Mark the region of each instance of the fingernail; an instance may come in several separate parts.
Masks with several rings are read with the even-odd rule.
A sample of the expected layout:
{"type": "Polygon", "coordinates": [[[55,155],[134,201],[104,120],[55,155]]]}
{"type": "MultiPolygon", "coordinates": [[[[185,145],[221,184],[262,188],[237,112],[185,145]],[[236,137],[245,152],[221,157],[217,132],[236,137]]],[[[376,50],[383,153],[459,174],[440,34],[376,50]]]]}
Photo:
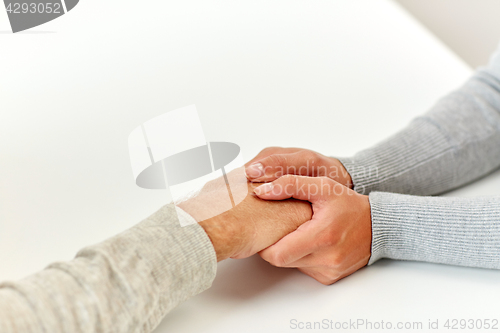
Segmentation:
{"type": "Polygon", "coordinates": [[[245,169],[245,172],[247,176],[247,178],[252,178],[252,179],[261,177],[264,173],[264,169],[262,164],[260,163],[255,163],[253,164],[252,164],[245,169]]]}
{"type": "Polygon", "coordinates": [[[272,191],[273,187],[274,187],[272,183],[267,183],[255,188],[254,191],[255,193],[259,195],[267,193],[271,191],[272,191]]]}

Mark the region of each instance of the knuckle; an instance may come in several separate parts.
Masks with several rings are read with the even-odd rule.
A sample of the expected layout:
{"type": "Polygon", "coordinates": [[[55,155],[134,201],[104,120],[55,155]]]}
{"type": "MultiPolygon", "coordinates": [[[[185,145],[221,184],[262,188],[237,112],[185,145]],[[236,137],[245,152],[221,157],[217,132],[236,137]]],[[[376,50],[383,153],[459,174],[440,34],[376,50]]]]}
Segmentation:
{"type": "Polygon", "coordinates": [[[332,282],[329,283],[332,283],[339,280],[341,277],[341,273],[336,271],[332,271],[327,274],[328,279],[332,282]]]}
{"type": "Polygon", "coordinates": [[[268,262],[270,262],[270,249],[265,249],[263,250],[258,253],[260,257],[264,260],[268,262]]]}
{"type": "Polygon", "coordinates": [[[327,285],[331,285],[338,281],[338,279],[337,278],[329,279],[331,278],[327,278],[323,281],[319,281],[323,284],[329,286],[327,285]]]}
{"type": "Polygon", "coordinates": [[[336,198],[342,195],[344,192],[346,188],[342,185],[329,177],[325,176],[320,176],[322,177],[317,177],[320,184],[320,185],[324,191],[323,193],[325,193],[327,198],[336,198]]]}
{"type": "Polygon", "coordinates": [[[288,184],[295,184],[295,183],[298,179],[295,175],[285,174],[287,175],[283,175],[281,178],[283,182],[283,183],[288,184]]]}
{"type": "Polygon", "coordinates": [[[274,154],[269,156],[268,156],[266,160],[265,161],[266,164],[274,166],[279,166],[284,165],[285,159],[282,155],[278,154],[274,154]]]}
{"type": "Polygon", "coordinates": [[[335,186],[335,182],[331,179],[325,176],[318,176],[320,177],[315,177],[317,184],[324,190],[323,193],[330,195],[332,194],[334,186],[335,186]]]}
{"type": "Polygon", "coordinates": [[[318,245],[318,249],[316,250],[330,250],[334,249],[338,241],[338,240],[335,234],[332,233],[326,237],[320,238],[321,243],[319,244],[318,245]]]}
{"type": "Polygon", "coordinates": [[[319,176],[321,177],[317,177],[320,181],[321,182],[324,184],[326,184],[332,186],[335,182],[330,178],[326,176],[319,176]]]}
{"type": "Polygon", "coordinates": [[[328,269],[330,270],[323,271],[322,274],[322,281],[319,281],[323,284],[326,285],[330,285],[334,283],[340,279],[341,277],[341,273],[339,272],[340,271],[328,269]]]}
{"type": "Polygon", "coordinates": [[[275,252],[271,254],[268,261],[270,263],[274,266],[279,267],[284,267],[287,263],[285,258],[282,254],[278,252],[275,252]]]}
{"type": "Polygon", "coordinates": [[[329,266],[334,268],[338,268],[342,266],[344,261],[344,257],[338,254],[334,254],[330,259],[329,266]]]}
{"type": "Polygon", "coordinates": [[[318,158],[319,157],[317,153],[313,151],[309,150],[304,150],[300,152],[302,158],[311,161],[316,161],[318,158]]]}
{"type": "Polygon", "coordinates": [[[278,154],[272,154],[267,157],[261,161],[262,164],[264,168],[264,173],[269,176],[273,176],[275,178],[279,178],[285,174],[284,170],[286,167],[286,163],[285,159],[282,155],[278,154]],[[273,174],[268,174],[268,173],[272,173],[273,174]]]}
{"type": "Polygon", "coordinates": [[[322,278],[322,279],[317,280],[322,284],[326,286],[330,285],[334,282],[329,281],[331,280],[325,279],[322,278]]]}

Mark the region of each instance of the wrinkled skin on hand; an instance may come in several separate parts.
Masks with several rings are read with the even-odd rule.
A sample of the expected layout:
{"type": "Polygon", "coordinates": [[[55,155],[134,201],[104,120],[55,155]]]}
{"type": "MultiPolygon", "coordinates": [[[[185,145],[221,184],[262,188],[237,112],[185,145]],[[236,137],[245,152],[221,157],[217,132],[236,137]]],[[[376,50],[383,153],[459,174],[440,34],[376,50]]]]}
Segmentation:
{"type": "Polygon", "coordinates": [[[214,246],[219,261],[229,258],[245,258],[257,253],[275,243],[283,237],[296,229],[304,222],[311,219],[312,211],[310,203],[293,199],[278,201],[269,201],[258,198],[253,192],[253,188],[260,184],[248,183],[243,173],[243,168],[239,168],[228,174],[229,180],[232,184],[231,189],[234,196],[244,196],[243,201],[234,207],[215,216],[204,220],[204,216],[215,214],[227,207],[226,200],[228,194],[226,184],[221,178],[208,182],[197,195],[177,205],[192,216],[206,231],[214,246]]]}

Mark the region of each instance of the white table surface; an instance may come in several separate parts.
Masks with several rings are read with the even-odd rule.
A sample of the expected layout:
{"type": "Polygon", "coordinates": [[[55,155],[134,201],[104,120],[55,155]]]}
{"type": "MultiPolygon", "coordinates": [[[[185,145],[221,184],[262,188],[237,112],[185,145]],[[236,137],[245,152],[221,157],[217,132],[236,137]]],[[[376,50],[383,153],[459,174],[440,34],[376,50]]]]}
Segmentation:
{"type": "MultiPolygon", "coordinates": [[[[402,10],[389,0],[284,1],[168,1],[146,2],[109,0],[96,2],[82,1],[73,11],[57,20],[21,34],[10,35],[6,14],[0,9],[0,280],[17,279],[41,269],[55,260],[71,260],[79,248],[103,240],[137,223],[167,201],[167,193],[136,188],[131,172],[127,147],[128,132],[146,120],[184,105],[197,104],[207,139],[239,143],[247,160],[267,145],[305,147],[336,156],[348,156],[388,136],[404,126],[413,117],[427,110],[437,99],[461,84],[472,70],[402,10]]],[[[481,318],[499,318],[500,271],[420,263],[383,260],[327,288],[295,270],[274,268],[257,258],[221,262],[212,288],[177,307],[161,324],[155,332],[294,332],[289,320],[307,321],[368,319],[374,322],[422,321],[425,328],[429,320],[481,318]]],[[[500,172],[449,195],[471,196],[500,193],[500,172]]]]}

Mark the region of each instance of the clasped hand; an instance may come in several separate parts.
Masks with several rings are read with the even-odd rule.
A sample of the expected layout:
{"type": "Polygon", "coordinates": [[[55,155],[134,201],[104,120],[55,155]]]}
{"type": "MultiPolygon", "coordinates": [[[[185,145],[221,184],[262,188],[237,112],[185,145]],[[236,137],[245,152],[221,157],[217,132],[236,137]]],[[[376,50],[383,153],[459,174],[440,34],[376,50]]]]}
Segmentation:
{"type": "Polygon", "coordinates": [[[255,194],[261,199],[270,200],[283,200],[291,198],[311,202],[313,214],[311,219],[301,225],[295,230],[259,253],[263,259],[277,267],[295,267],[325,285],[329,285],[367,265],[371,252],[371,215],[368,197],[357,193],[351,189],[351,178],[341,163],[336,159],[308,150],[293,148],[266,148],[246,165],[246,175],[251,182],[268,182],[254,189],[255,194]]]}
{"type": "Polygon", "coordinates": [[[369,262],[371,245],[371,215],[368,197],[351,190],[351,177],[338,160],[308,150],[293,148],[266,148],[246,165],[245,172],[250,183],[243,177],[243,168],[234,170],[227,175],[233,184],[239,182],[236,188],[248,193],[242,202],[231,209],[207,219],[206,215],[215,209],[221,196],[227,196],[226,182],[219,179],[208,182],[197,195],[177,205],[192,216],[204,229],[213,245],[219,261],[229,258],[245,258],[257,253],[271,264],[281,267],[294,267],[324,284],[331,284],[365,266],[369,262]]]}

